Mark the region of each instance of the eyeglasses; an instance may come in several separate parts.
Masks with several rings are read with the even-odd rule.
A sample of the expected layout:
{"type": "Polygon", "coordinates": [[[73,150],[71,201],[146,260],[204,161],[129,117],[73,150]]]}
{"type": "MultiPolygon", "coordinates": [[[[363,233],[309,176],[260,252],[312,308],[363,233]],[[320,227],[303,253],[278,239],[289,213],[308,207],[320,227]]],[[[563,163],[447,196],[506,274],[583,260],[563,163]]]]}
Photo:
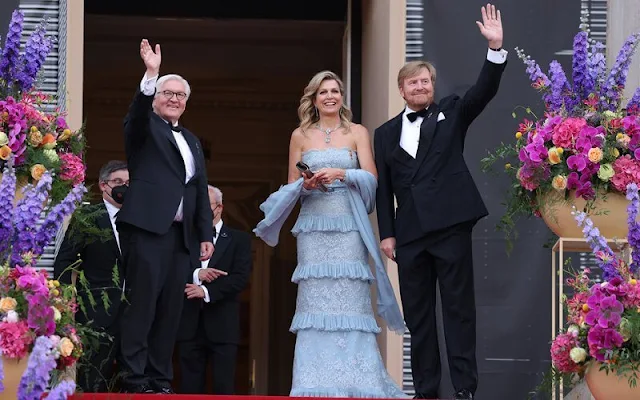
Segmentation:
{"type": "Polygon", "coordinates": [[[108,183],[113,183],[114,186],[129,185],[129,180],[123,181],[122,179],[118,178],[109,180],[105,181],[108,183]]]}
{"type": "Polygon", "coordinates": [[[172,99],[174,95],[176,96],[177,100],[181,101],[187,98],[187,94],[183,92],[174,92],[169,90],[165,90],[160,92],[160,94],[166,98],[168,100],[172,99]]]}

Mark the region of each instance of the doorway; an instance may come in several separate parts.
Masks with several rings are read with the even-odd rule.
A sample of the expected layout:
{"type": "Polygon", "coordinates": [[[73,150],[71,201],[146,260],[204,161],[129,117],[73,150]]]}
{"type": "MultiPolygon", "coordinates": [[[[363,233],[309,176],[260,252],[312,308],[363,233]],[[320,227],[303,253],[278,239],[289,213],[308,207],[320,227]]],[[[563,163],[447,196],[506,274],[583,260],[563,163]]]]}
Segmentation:
{"type": "MultiPolygon", "coordinates": [[[[224,223],[249,233],[263,217],[258,205],[286,181],[289,135],[297,125],[297,109],[303,89],[313,74],[325,68],[343,74],[343,42],[346,23],[347,1],[318,1],[315,7],[307,2],[212,2],[208,4],[190,0],[165,9],[158,2],[138,1],[85,2],[84,81],[83,109],[89,146],[87,180],[96,181],[100,166],[110,159],[125,159],[122,136],[122,121],[145,69],[139,57],[139,43],[142,38],[162,45],[162,74],[179,73],[191,83],[192,94],[181,122],[200,138],[207,161],[209,182],[223,191],[225,208],[224,223]]],[[[296,286],[289,281],[296,264],[295,240],[289,233],[295,218],[291,218],[284,227],[278,247],[270,248],[257,239],[253,243],[253,270],[249,286],[241,295],[241,334],[236,377],[236,394],[287,395],[290,387],[294,336],[287,331],[295,308],[296,286]]],[[[176,379],[180,379],[179,369],[175,368],[176,379]]]]}

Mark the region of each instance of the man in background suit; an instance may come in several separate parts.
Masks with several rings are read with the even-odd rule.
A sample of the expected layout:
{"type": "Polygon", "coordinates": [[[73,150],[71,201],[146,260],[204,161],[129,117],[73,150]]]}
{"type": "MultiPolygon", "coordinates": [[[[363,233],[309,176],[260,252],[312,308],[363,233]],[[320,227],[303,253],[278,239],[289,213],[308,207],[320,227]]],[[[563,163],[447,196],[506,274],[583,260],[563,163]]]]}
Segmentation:
{"type": "Polygon", "coordinates": [[[219,395],[234,395],[235,373],[237,349],[240,336],[240,310],[239,295],[247,286],[252,268],[251,239],[249,234],[226,226],[221,219],[223,210],[222,193],[218,188],[209,186],[209,194],[210,204],[213,215],[215,253],[211,259],[201,263],[194,259],[197,266],[192,277],[193,283],[187,284],[185,291],[188,300],[185,302],[178,337],[178,346],[180,357],[181,381],[180,393],[205,394],[207,359],[211,360],[213,375],[213,393],[219,395]]]}
{"type": "Polygon", "coordinates": [[[78,293],[78,302],[83,304],[83,309],[79,309],[75,317],[77,322],[88,324],[98,332],[106,332],[111,338],[101,338],[97,348],[91,348],[89,360],[79,366],[77,382],[84,392],[107,392],[115,373],[114,362],[120,349],[120,318],[123,276],[122,257],[119,246],[119,238],[115,223],[116,216],[129,183],[129,175],[126,163],[113,160],[104,165],[99,172],[99,187],[102,193],[102,202],[89,207],[85,210],[80,209],[77,213],[85,213],[91,228],[101,231],[93,237],[89,237],[87,233],[74,229],[77,219],[73,219],[54,262],[54,276],[64,283],[71,284],[73,273],[82,273],[88,284],[89,294],[80,282],[75,282],[78,293]],[[110,304],[105,308],[102,298],[103,291],[107,296],[110,304]],[[97,304],[92,306],[90,295],[97,304]]]}
{"type": "Polygon", "coordinates": [[[128,334],[122,335],[123,391],[131,393],[174,393],[170,383],[173,379],[172,356],[182,309],[187,273],[190,269],[190,251],[203,262],[213,254],[211,215],[207,193],[207,177],[204,156],[196,136],[178,123],[190,94],[190,86],[184,78],[173,74],[159,77],[161,58],[160,46],[156,44],[155,53],[145,38],[140,44],[140,55],[146,67],[146,73],[139,85],[124,121],[125,148],[131,179],[127,196],[117,219],[125,265],[127,305],[122,318],[122,326],[128,334]]]}
{"type": "Polygon", "coordinates": [[[506,63],[507,52],[502,49],[503,36],[500,12],[489,4],[481,9],[483,22],[476,22],[488,43],[487,57],[475,85],[468,90],[463,98],[453,95],[444,98],[438,103],[434,103],[435,68],[429,63],[420,60],[408,63],[398,73],[398,87],[408,106],[405,110],[376,130],[374,139],[375,157],[379,178],[377,194],[377,212],[382,252],[398,263],[401,295],[406,324],[411,334],[411,356],[413,380],[418,398],[437,398],[441,372],[436,323],[436,282],[439,282],[447,351],[452,382],[456,390],[455,399],[472,400],[477,387],[476,322],[471,231],[476,222],[488,213],[464,160],[464,143],[468,127],[496,94],[506,63]],[[394,194],[397,201],[397,210],[394,205],[394,194]]]}

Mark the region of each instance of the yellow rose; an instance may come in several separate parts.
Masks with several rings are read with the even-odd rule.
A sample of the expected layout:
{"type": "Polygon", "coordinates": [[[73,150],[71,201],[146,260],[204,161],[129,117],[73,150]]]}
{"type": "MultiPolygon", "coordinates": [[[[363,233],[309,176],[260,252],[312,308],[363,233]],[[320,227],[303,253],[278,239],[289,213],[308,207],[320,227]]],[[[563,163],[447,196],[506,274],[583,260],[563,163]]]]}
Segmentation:
{"type": "Polygon", "coordinates": [[[510,163],[506,163],[505,165],[505,169],[507,170],[511,168],[511,164],[510,163]]]}
{"type": "Polygon", "coordinates": [[[65,337],[64,337],[60,340],[59,347],[59,348],[61,356],[66,357],[70,356],[74,348],[74,344],[73,343],[69,338],[65,337]]]}
{"type": "Polygon", "coordinates": [[[597,147],[592,147],[588,152],[588,157],[590,161],[594,163],[598,163],[602,160],[603,156],[603,153],[601,149],[597,147]]]}
{"type": "Polygon", "coordinates": [[[548,158],[550,163],[554,165],[560,163],[561,161],[561,157],[556,147],[553,147],[548,150],[548,158]]]}
{"type": "Polygon", "coordinates": [[[30,170],[32,178],[37,181],[41,179],[42,175],[46,172],[46,168],[41,164],[36,164],[32,166],[30,170]]]}
{"type": "Polygon", "coordinates": [[[70,138],[71,136],[71,130],[69,129],[64,129],[62,133],[57,137],[57,141],[64,141],[70,138]]]}
{"type": "Polygon", "coordinates": [[[35,147],[39,146],[42,142],[43,138],[41,133],[37,130],[35,131],[31,131],[28,137],[28,141],[31,146],[35,147]]]}
{"type": "Polygon", "coordinates": [[[6,133],[1,131],[0,132],[0,146],[3,146],[8,144],[8,137],[6,133]]]}
{"type": "Polygon", "coordinates": [[[601,164],[597,173],[597,174],[600,179],[605,182],[609,181],[613,176],[614,172],[613,168],[611,164],[601,164]]]}
{"type": "Polygon", "coordinates": [[[559,155],[563,154],[564,151],[562,147],[558,147],[556,150],[558,154],[561,154],[559,155]]]}
{"type": "Polygon", "coordinates": [[[632,279],[629,280],[629,282],[631,285],[635,285],[637,284],[637,280],[632,278],[632,279]]]}
{"type": "Polygon", "coordinates": [[[583,304],[582,309],[584,312],[588,312],[590,309],[588,305],[587,304],[583,304]]]}
{"type": "Polygon", "coordinates": [[[552,182],[552,186],[555,190],[560,191],[562,191],[566,189],[567,185],[567,179],[565,176],[561,175],[557,175],[553,178],[552,182]]]}
{"type": "Polygon", "coordinates": [[[2,145],[4,146],[0,147],[0,159],[5,160],[5,161],[9,159],[10,156],[12,151],[10,147],[6,145],[2,145]]]}
{"type": "Polygon", "coordinates": [[[613,148],[609,150],[611,151],[610,152],[612,156],[616,158],[619,157],[620,153],[618,149],[617,148],[613,148]]]}
{"type": "Polygon", "coordinates": [[[619,133],[616,137],[618,143],[625,148],[627,148],[631,139],[630,138],[629,136],[625,134],[619,133]]]}
{"type": "Polygon", "coordinates": [[[520,139],[522,136],[522,132],[516,132],[515,137],[516,139],[520,139]]]}
{"type": "Polygon", "coordinates": [[[16,306],[17,306],[17,302],[14,298],[10,297],[4,297],[0,299],[0,311],[1,311],[5,313],[9,311],[15,310],[16,306]]]}
{"type": "Polygon", "coordinates": [[[35,132],[39,130],[38,129],[36,126],[32,126],[30,129],[31,132],[35,132]]]}

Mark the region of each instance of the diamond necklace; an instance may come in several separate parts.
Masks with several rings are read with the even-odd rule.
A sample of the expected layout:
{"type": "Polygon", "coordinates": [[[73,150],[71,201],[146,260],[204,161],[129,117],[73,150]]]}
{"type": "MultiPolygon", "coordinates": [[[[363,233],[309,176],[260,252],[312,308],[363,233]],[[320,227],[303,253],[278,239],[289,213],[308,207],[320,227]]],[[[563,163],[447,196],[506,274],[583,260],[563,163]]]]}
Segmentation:
{"type": "Polygon", "coordinates": [[[330,143],[331,139],[331,133],[337,130],[341,127],[342,127],[342,123],[341,123],[335,128],[330,128],[322,129],[319,124],[320,123],[315,123],[315,128],[325,133],[325,143],[330,143]]]}

